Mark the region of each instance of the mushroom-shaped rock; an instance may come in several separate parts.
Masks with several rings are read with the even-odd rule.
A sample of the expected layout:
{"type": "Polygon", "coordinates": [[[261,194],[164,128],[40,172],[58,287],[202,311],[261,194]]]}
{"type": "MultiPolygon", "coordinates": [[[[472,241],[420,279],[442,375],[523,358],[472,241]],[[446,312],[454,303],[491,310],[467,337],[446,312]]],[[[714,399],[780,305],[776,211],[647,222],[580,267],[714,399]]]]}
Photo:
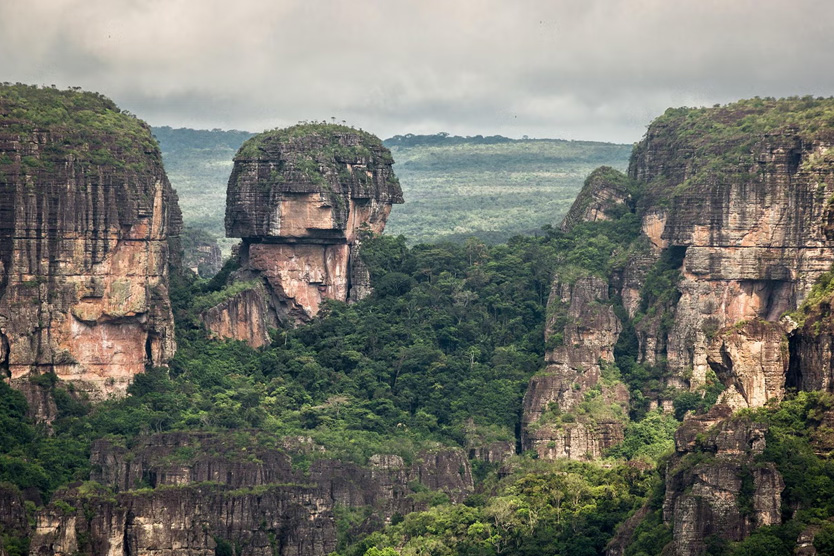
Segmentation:
{"type": "Polygon", "coordinates": [[[370,293],[367,273],[358,256],[361,231],[381,233],[393,204],[403,202],[401,189],[392,169],[393,160],[389,150],[374,135],[345,126],[326,124],[306,124],[259,134],[244,143],[236,156],[227,191],[226,236],[243,238],[239,256],[241,269],[232,279],[261,278],[265,282],[276,319],[285,322],[304,322],[317,315],[323,298],[354,302],[370,293]]]}

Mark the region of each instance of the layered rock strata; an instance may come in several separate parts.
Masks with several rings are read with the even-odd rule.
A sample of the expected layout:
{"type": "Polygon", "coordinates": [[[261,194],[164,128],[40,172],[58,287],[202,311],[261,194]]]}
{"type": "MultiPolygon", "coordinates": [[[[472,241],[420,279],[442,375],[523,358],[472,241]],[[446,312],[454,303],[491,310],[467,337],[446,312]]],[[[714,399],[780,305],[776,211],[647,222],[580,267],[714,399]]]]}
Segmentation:
{"type": "MultiPolygon", "coordinates": [[[[615,313],[609,294],[610,287],[606,279],[587,272],[577,277],[572,269],[556,271],[547,305],[545,369],[531,378],[523,400],[521,439],[522,450],[534,450],[540,458],[587,460],[600,457],[604,451],[622,441],[628,411],[629,393],[621,381],[604,379],[602,371],[614,365],[614,347],[622,330],[622,323],[615,313]]],[[[633,209],[632,182],[622,173],[604,166],[590,175],[561,225],[562,231],[568,232],[581,223],[609,220],[633,209]]]]}
{"type": "MultiPolygon", "coordinates": [[[[566,233],[584,222],[616,219],[629,212],[641,221],[639,236],[605,279],[556,277],[547,312],[561,317],[557,327],[549,323],[545,340],[562,344],[547,351],[547,369],[531,380],[524,400],[522,442],[524,449],[535,449],[541,457],[595,457],[620,437],[622,428],[609,418],[590,427],[576,406],[593,394],[608,403],[626,405],[626,396],[599,381],[600,366],[613,363],[613,349],[623,325],[614,313],[610,299],[620,304],[638,342],[637,363],[661,370],[667,392],[700,389],[711,370],[727,388],[722,401],[735,408],[754,407],[784,397],[786,382],[823,383],[826,379],[809,369],[801,373],[791,354],[805,350],[824,369],[825,343],[803,342],[801,335],[789,342],[790,323],[779,324],[782,315],[797,308],[808,295],[813,284],[834,262],[831,198],[834,193],[834,130],[812,125],[785,125],[780,115],[793,108],[789,101],[747,101],[721,108],[670,110],[653,123],[632,154],[628,177],[608,168],[597,169],[589,178],[561,226],[566,233]],[[677,275],[671,291],[656,291],[659,284],[670,280],[671,272],[677,275]],[[653,281],[652,291],[645,291],[647,281],[653,281]],[[570,413],[567,420],[553,413],[570,413]]],[[[833,101],[817,100],[803,114],[811,119],[833,101]]],[[[672,400],[661,397],[651,403],[669,408],[672,400]]]]}
{"type": "Polygon", "coordinates": [[[168,295],[169,240],[176,251],[181,218],[174,193],[163,171],[160,153],[147,125],[117,108],[112,102],[96,94],[21,86],[0,86],[0,364],[14,386],[23,389],[32,403],[39,395],[29,378],[51,372],[94,400],[123,393],[133,377],[148,365],[164,365],[174,354],[173,322],[168,295]]]}
{"type": "Polygon", "coordinates": [[[238,282],[243,286],[241,290],[230,294],[228,298],[200,314],[203,324],[213,337],[218,339],[231,338],[244,341],[254,348],[258,348],[270,343],[269,328],[276,328],[279,324],[275,313],[272,295],[261,280],[256,279],[250,282],[238,282]]]}
{"type": "Polygon", "coordinates": [[[125,554],[210,555],[230,544],[240,556],[323,556],[337,549],[336,514],[347,512],[365,516],[359,527],[366,532],[381,527],[391,516],[427,508],[428,501],[417,493],[426,489],[442,492],[457,503],[473,491],[469,463],[462,450],[448,449],[418,454],[410,464],[397,455],[376,455],[364,466],[326,459],[319,452],[306,472],[293,468],[292,457],[311,457],[316,445],[304,442],[289,449],[240,445],[241,436],[206,433],[173,433],[144,438],[131,451],[102,440],[95,443],[92,450],[93,478],[109,488],[96,492],[69,490],[58,495],[61,502],[53,503],[38,513],[31,544],[32,554],[125,554]]]}
{"type": "MultiPolygon", "coordinates": [[[[393,204],[402,202],[402,191],[392,169],[393,159],[379,139],[367,133],[343,126],[314,124],[263,133],[246,142],[237,154],[227,193],[226,231],[228,236],[243,238],[239,253],[240,271],[234,279],[260,278],[267,289],[272,310],[282,323],[307,322],[318,313],[323,300],[356,301],[370,293],[368,273],[357,254],[364,233],[381,233],[393,204]]],[[[212,333],[224,335],[210,326],[212,333]]]]}
{"type": "MultiPolygon", "coordinates": [[[[703,383],[710,365],[711,334],[742,321],[776,322],[785,313],[800,305],[819,276],[830,268],[834,258],[827,228],[828,202],[834,192],[834,164],[829,150],[834,142],[834,130],[786,126],[777,115],[784,108],[778,100],[757,105],[691,110],[689,114],[671,110],[651,125],[643,141],[636,147],[629,169],[631,177],[644,183],[645,191],[639,207],[646,233],[658,247],[681,252],[681,279],[676,286],[681,296],[674,309],[674,320],[663,341],[655,340],[642,346],[646,359],[665,357],[679,387],[695,387],[703,383]],[[740,127],[744,117],[759,122],[762,128],[751,134],[740,127]]],[[[736,349],[778,354],[785,335],[770,333],[763,336],[736,334],[736,349]],[[761,348],[740,346],[740,340],[769,343],[761,348]]],[[[662,335],[650,326],[643,329],[642,339],[662,335]]],[[[785,390],[775,385],[767,394],[779,399],[785,390]]]]}
{"type": "Polygon", "coordinates": [[[579,223],[610,220],[620,212],[630,210],[633,199],[631,190],[633,185],[627,177],[620,172],[609,167],[604,166],[595,170],[589,175],[576,199],[560,225],[561,230],[567,232],[579,223]]]}
{"type": "MultiPolygon", "coordinates": [[[[663,521],[672,528],[673,541],[663,554],[695,555],[707,552],[706,538],[740,541],[757,527],[782,523],[781,492],[785,485],[773,464],[760,463],[767,428],[743,418],[731,419],[733,410],[758,407],[782,399],[788,389],[832,391],[831,274],[825,274],[834,261],[832,196],[834,192],[834,128],[821,124],[820,114],[834,107],[832,99],[769,101],[756,100],[718,108],[670,110],[652,124],[631,158],[629,174],[640,185],[634,213],[642,219],[642,234],[651,248],[630,259],[608,284],[633,323],[639,344],[638,362],[665,365],[667,386],[698,391],[711,371],[726,388],[717,406],[707,414],[688,417],[676,435],[676,453],[667,467],[663,521]],[[670,295],[635,295],[657,269],[680,272],[670,295]]],[[[622,552],[635,522],[623,529],[621,542],[609,547],[611,555],[622,552]]]]}

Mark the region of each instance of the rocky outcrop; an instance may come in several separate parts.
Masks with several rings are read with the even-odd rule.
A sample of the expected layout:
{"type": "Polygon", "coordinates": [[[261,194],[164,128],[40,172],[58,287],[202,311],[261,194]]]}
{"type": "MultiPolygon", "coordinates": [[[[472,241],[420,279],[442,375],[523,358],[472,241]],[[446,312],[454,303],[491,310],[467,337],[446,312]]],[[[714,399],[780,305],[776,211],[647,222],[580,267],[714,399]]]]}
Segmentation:
{"type": "Polygon", "coordinates": [[[786,379],[786,387],[805,391],[822,390],[830,392],[834,391],[834,310],[834,292],[832,288],[834,272],[830,272],[823,275],[810,296],[797,312],[783,320],[791,330],[789,337],[789,368],[786,379]]]}
{"type": "Polygon", "coordinates": [[[237,283],[243,285],[243,289],[232,294],[225,300],[201,313],[201,318],[206,329],[210,331],[212,336],[219,339],[230,338],[247,342],[251,347],[258,348],[270,343],[269,328],[277,328],[279,324],[274,310],[270,292],[262,282],[257,279],[249,283],[243,282],[237,283]]]}
{"type": "MultiPolygon", "coordinates": [[[[92,450],[93,478],[117,492],[102,489],[84,495],[76,489],[61,493],[58,501],[39,512],[32,540],[33,554],[166,554],[187,556],[213,554],[218,546],[228,543],[242,556],[301,555],[325,555],[337,549],[336,514],[352,512],[366,516],[360,527],[367,531],[380,527],[395,513],[403,514],[428,507],[427,497],[420,495],[425,489],[443,492],[456,503],[473,491],[469,464],[462,450],[446,449],[418,454],[410,464],[397,455],[374,455],[365,466],[325,459],[321,451],[306,472],[292,467],[292,452],[261,446],[240,434],[172,433],[142,439],[130,450],[103,440],[95,443],[92,450]]],[[[305,455],[297,450],[316,451],[308,442],[292,447],[296,457],[305,455]]]]}
{"type": "MultiPolygon", "coordinates": [[[[725,387],[718,406],[706,415],[689,415],[676,436],[677,452],[667,468],[663,519],[672,529],[674,540],[663,554],[703,554],[709,536],[731,541],[744,539],[755,527],[781,523],[781,492],[785,485],[773,464],[760,462],[767,428],[744,418],[731,419],[733,410],[758,407],[783,398],[787,389],[834,391],[834,328],[831,324],[831,274],[826,274],[834,262],[834,128],[819,125],[819,113],[832,109],[834,99],[791,99],[780,101],[757,99],[709,109],[672,109],[655,121],[635,149],[629,167],[630,182],[598,179],[585,187],[562,227],[568,233],[580,222],[613,219],[627,209],[640,219],[640,237],[613,264],[609,277],[594,288],[596,299],[621,301],[620,322],[614,322],[615,312],[568,310],[557,328],[549,324],[548,337],[563,327],[561,347],[548,352],[549,369],[532,380],[525,396],[525,448],[535,448],[541,457],[573,457],[565,445],[594,446],[585,430],[581,406],[590,387],[595,387],[595,359],[605,363],[621,329],[633,333],[638,346],[628,353],[644,368],[660,369],[664,390],[654,403],[668,407],[676,390],[699,391],[713,372],[725,387]],[[571,330],[575,323],[592,323],[586,336],[571,330]]],[[[631,521],[609,551],[623,553],[637,524],[631,521]]],[[[573,291],[555,298],[570,304],[584,297],[573,291]]],[[[551,298],[548,313],[557,314],[560,306],[551,298]]],[[[557,275],[554,288],[565,288],[557,275]]]]}
{"type": "Polygon", "coordinates": [[[729,408],[716,406],[712,415],[689,423],[676,433],[676,454],[668,465],[666,473],[666,494],[663,506],[663,520],[672,525],[673,541],[670,553],[682,556],[705,554],[706,540],[713,535],[729,541],[741,541],[756,527],[781,524],[781,494],[785,487],[783,479],[773,463],[761,463],[756,459],[765,450],[767,426],[747,418],[728,419],[729,408]],[[714,423],[718,424],[705,432],[705,428],[714,423]]]}
{"type": "Polygon", "coordinates": [[[567,458],[581,460],[598,458],[607,449],[623,440],[629,396],[626,388],[620,381],[603,379],[603,365],[614,365],[613,349],[621,330],[621,324],[609,302],[607,282],[598,277],[590,275],[579,278],[574,282],[563,281],[557,276],[548,303],[549,317],[545,335],[548,348],[545,357],[547,367],[531,379],[524,397],[522,415],[522,450],[536,450],[540,458],[567,458]]]}
{"type": "Polygon", "coordinates": [[[751,321],[741,321],[729,328],[719,331],[708,346],[707,361],[717,376],[727,387],[721,398],[722,402],[735,409],[764,406],[769,400],[781,401],[785,393],[785,384],[789,361],[788,342],[784,326],[780,323],[758,319],[751,321]]]}
{"type": "Polygon", "coordinates": [[[392,169],[393,160],[389,152],[377,138],[367,133],[336,125],[308,125],[262,134],[246,142],[238,153],[228,189],[226,226],[228,236],[244,238],[243,256],[251,269],[264,273],[273,288],[282,298],[287,314],[302,320],[315,314],[322,299],[358,299],[363,293],[352,293],[350,279],[361,231],[381,233],[393,203],[402,203],[402,191],[392,169]]]}
{"type": "Polygon", "coordinates": [[[629,211],[629,205],[633,203],[632,193],[633,183],[629,178],[620,172],[609,167],[604,166],[593,171],[586,180],[583,187],[560,225],[561,230],[567,232],[579,223],[609,220],[619,212],[629,211]]]}
{"type": "MultiPolygon", "coordinates": [[[[227,192],[226,230],[228,236],[243,238],[238,254],[240,269],[231,280],[262,278],[267,289],[269,310],[281,323],[292,324],[308,321],[318,313],[323,300],[356,301],[370,294],[370,277],[358,254],[363,234],[381,233],[393,203],[402,203],[402,191],[392,169],[393,160],[389,152],[375,136],[345,126],[310,124],[260,134],[244,143],[236,157],[227,192]]],[[[225,336],[229,332],[207,322],[211,334],[249,341],[246,335],[225,336]]],[[[264,329],[275,325],[265,320],[257,326],[264,329]]],[[[252,314],[257,308],[245,310],[252,314]]]]}
{"type": "MultiPolygon", "coordinates": [[[[15,387],[30,391],[29,378],[52,372],[94,400],[123,393],[132,379],[148,365],[165,365],[175,352],[173,322],[168,295],[169,240],[176,250],[181,218],[174,193],[163,171],[160,153],[146,124],[121,111],[110,101],[96,94],[21,86],[0,86],[0,345],[0,363],[15,387]]],[[[38,394],[28,393],[31,402],[38,394]]]]}

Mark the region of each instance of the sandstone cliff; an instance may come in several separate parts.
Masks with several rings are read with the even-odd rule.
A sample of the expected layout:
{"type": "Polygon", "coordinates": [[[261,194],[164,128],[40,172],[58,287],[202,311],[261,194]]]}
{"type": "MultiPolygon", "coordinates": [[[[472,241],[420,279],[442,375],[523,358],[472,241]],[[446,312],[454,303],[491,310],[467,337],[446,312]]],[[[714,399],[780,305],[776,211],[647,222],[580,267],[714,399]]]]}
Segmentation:
{"type": "MultiPolygon", "coordinates": [[[[393,160],[389,152],[375,136],[345,126],[310,124],[264,133],[246,141],[237,154],[227,193],[226,231],[228,236],[243,238],[239,253],[240,270],[233,279],[261,279],[268,291],[270,309],[282,323],[306,322],[317,314],[323,299],[355,301],[370,293],[368,273],[357,256],[362,233],[381,233],[393,203],[402,203],[402,192],[392,169],[393,160]]],[[[206,322],[208,328],[217,335],[226,336],[225,332],[206,322]]],[[[271,323],[265,321],[261,328],[266,329],[271,323]]]]}
{"type": "Polygon", "coordinates": [[[627,417],[629,396],[624,384],[615,380],[604,380],[604,366],[614,366],[613,349],[622,328],[608,298],[608,283],[594,275],[577,279],[573,284],[563,282],[557,275],[548,303],[553,313],[545,332],[550,347],[545,356],[548,367],[531,379],[523,400],[522,423],[522,450],[536,450],[540,458],[596,459],[606,450],[621,441],[627,417]],[[567,307],[566,315],[556,309],[557,305],[567,307]]]}
{"type": "Polygon", "coordinates": [[[622,173],[609,167],[600,167],[592,172],[586,180],[580,192],[560,225],[561,231],[568,231],[578,224],[584,222],[593,222],[603,220],[609,220],[616,216],[618,212],[630,210],[634,202],[633,193],[634,184],[622,173]]]}
{"type": "Polygon", "coordinates": [[[672,525],[673,539],[672,553],[680,555],[703,554],[707,548],[707,541],[712,535],[727,541],[741,541],[757,527],[781,524],[782,517],[782,492],[786,486],[774,463],[761,463],[759,459],[766,446],[767,425],[746,418],[729,419],[730,412],[727,407],[716,406],[711,414],[684,425],[676,435],[676,454],[669,463],[666,472],[666,491],[663,507],[663,520],[672,525]],[[705,427],[718,423],[713,427],[704,434],[705,427]]]}
{"type": "MultiPolygon", "coordinates": [[[[719,404],[708,414],[688,417],[676,436],[677,452],[668,465],[662,519],[672,529],[673,541],[663,554],[704,554],[709,537],[721,542],[742,540],[756,527],[782,524],[782,478],[774,464],[762,462],[767,426],[744,419],[730,419],[733,410],[758,407],[784,398],[787,390],[831,390],[830,281],[826,272],[834,262],[831,201],[834,189],[833,127],[822,124],[834,101],[809,99],[770,101],[756,99],[713,109],[671,109],[652,124],[631,158],[629,177],[637,183],[632,209],[641,222],[641,235],[648,248],[631,253],[609,276],[609,295],[620,300],[638,343],[635,359],[644,367],[662,368],[665,390],[658,401],[666,407],[678,391],[700,392],[711,372],[725,386],[719,404]]],[[[622,553],[638,520],[624,528],[609,553],[622,553]]],[[[594,197],[616,200],[616,188],[594,197]]],[[[582,212],[583,220],[596,220],[598,211],[582,212]]],[[[612,334],[618,329],[615,323],[601,324],[612,334]]]]}
{"type": "Polygon", "coordinates": [[[146,124],[120,111],[110,100],[95,94],[20,86],[0,86],[0,345],[0,364],[15,386],[24,390],[45,419],[49,417],[48,406],[35,403],[42,395],[28,379],[50,372],[96,399],[122,394],[134,375],[149,365],[164,365],[174,353],[173,323],[168,295],[169,240],[176,255],[181,220],[176,198],[163,170],[160,153],[146,124]]]}
{"type": "Polygon", "coordinates": [[[419,453],[410,464],[397,455],[374,455],[366,466],[326,459],[318,447],[300,439],[296,446],[270,447],[253,443],[254,437],[239,433],[172,433],[143,438],[130,450],[102,440],[94,443],[91,458],[94,470],[92,478],[101,484],[89,483],[60,493],[57,500],[38,512],[31,540],[31,553],[55,555],[86,554],[163,554],[188,556],[216,554],[220,546],[231,545],[240,556],[304,555],[323,556],[337,549],[337,516],[344,515],[359,517],[359,521],[346,520],[347,526],[369,531],[380,527],[394,515],[427,508],[426,489],[443,493],[456,503],[473,491],[469,464],[462,450],[448,449],[419,453]],[[303,457],[317,454],[307,471],[293,467],[293,458],[303,457]]]}

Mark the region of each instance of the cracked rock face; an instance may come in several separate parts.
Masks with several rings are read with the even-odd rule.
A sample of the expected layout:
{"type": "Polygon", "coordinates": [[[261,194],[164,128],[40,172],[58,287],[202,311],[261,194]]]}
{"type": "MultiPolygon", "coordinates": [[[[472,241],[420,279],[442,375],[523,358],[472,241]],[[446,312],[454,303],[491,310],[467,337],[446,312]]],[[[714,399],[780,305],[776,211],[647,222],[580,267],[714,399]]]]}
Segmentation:
{"type": "MultiPolygon", "coordinates": [[[[794,310],[808,294],[815,280],[832,266],[834,246],[827,230],[828,202],[834,192],[834,165],[831,152],[834,134],[825,128],[814,131],[783,126],[781,118],[759,133],[744,133],[732,127],[748,112],[732,107],[704,110],[690,120],[658,119],[635,150],[630,166],[630,176],[645,183],[645,194],[641,204],[644,231],[658,248],[678,249],[682,255],[680,297],[675,308],[674,322],[664,341],[653,342],[666,352],[647,353],[646,360],[666,356],[670,369],[682,376],[691,373],[691,387],[702,383],[711,364],[710,333],[742,321],[776,322],[787,311],[794,310]],[[732,134],[691,133],[687,127],[691,120],[713,129],[734,129],[732,134]]],[[[754,336],[742,333],[735,336],[736,347],[724,349],[777,354],[785,335],[767,334],[751,341],[772,343],[765,347],[743,347],[737,342],[754,336]]],[[[779,100],[761,110],[764,115],[780,109],[779,100]]],[[[646,330],[644,336],[658,335],[652,330],[646,330]]]]}
{"type": "Polygon", "coordinates": [[[175,246],[181,222],[176,196],[165,175],[159,150],[146,124],[118,110],[112,102],[96,94],[18,86],[0,87],[0,307],[1,361],[14,386],[30,391],[29,376],[52,372],[95,400],[123,393],[136,374],[144,371],[146,365],[164,365],[174,353],[173,321],[168,296],[169,241],[175,246]],[[44,120],[50,110],[61,115],[44,120]]]}
{"type": "Polygon", "coordinates": [[[730,419],[731,409],[719,404],[712,412],[697,419],[688,419],[676,434],[676,453],[669,462],[666,472],[666,492],[663,507],[663,519],[672,526],[674,540],[667,549],[673,554],[683,556],[703,555],[707,548],[705,540],[713,534],[732,541],[742,540],[758,527],[781,524],[781,496],[786,484],[774,463],[759,463],[757,457],[765,450],[767,426],[756,422],[747,417],[730,419]],[[693,451],[702,454],[700,460],[693,451]]]}
{"type": "MultiPolygon", "coordinates": [[[[271,312],[282,322],[291,324],[309,321],[318,313],[323,300],[356,301],[370,294],[368,271],[357,256],[363,233],[382,233],[393,203],[403,203],[401,188],[392,170],[393,159],[379,139],[367,133],[343,126],[311,124],[263,133],[244,143],[237,155],[227,191],[226,231],[228,236],[243,238],[239,255],[241,269],[235,278],[260,279],[266,288],[271,312]]],[[[208,325],[211,332],[223,336],[227,333],[208,325]]],[[[266,323],[260,328],[267,329],[273,323],[266,323]]]]}

